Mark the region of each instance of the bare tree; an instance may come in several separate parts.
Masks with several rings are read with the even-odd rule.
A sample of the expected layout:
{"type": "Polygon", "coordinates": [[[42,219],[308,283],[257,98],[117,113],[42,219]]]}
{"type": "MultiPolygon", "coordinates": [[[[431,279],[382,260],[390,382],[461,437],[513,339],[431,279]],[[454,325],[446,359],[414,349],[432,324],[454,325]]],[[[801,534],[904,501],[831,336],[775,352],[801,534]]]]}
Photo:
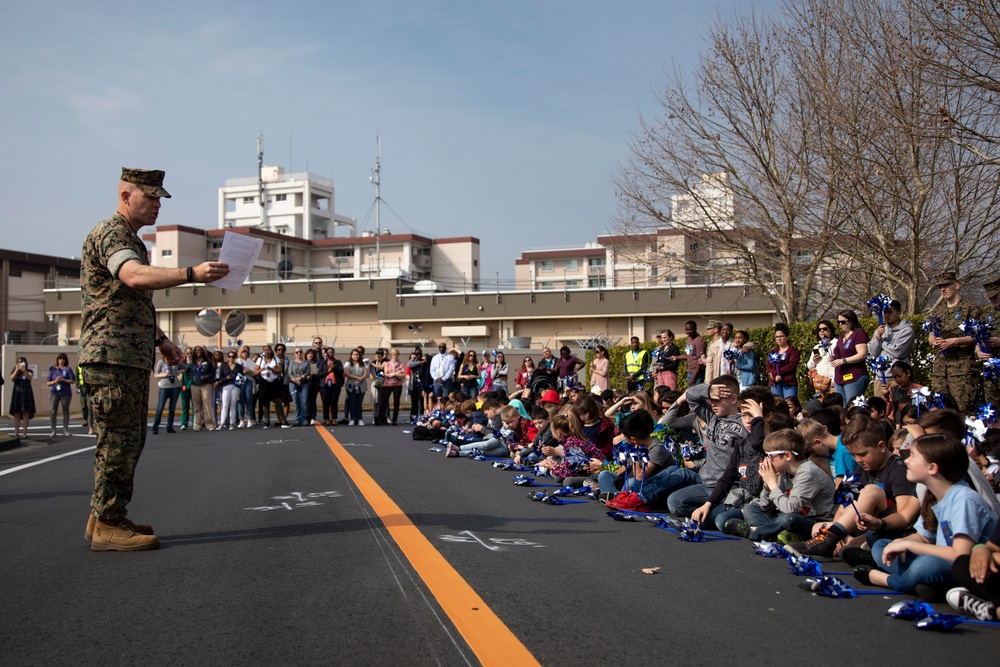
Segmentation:
{"type": "Polygon", "coordinates": [[[825,165],[815,150],[811,112],[804,107],[800,89],[790,66],[784,26],[749,13],[727,22],[718,19],[708,29],[709,46],[689,83],[678,69],[668,76],[665,89],[656,96],[663,113],[651,122],[640,118],[640,128],[630,143],[631,157],[614,178],[623,209],[617,223],[624,234],[646,233],[665,226],[684,231],[694,238],[711,237],[711,263],[695,257],[678,258],[690,269],[709,269],[715,281],[744,282],[769,295],[776,310],[790,322],[823,313],[836,300],[837,283],[822,292],[816,288],[836,234],[845,218],[826,185],[831,181],[814,174],[825,165]]]}
{"type": "Polygon", "coordinates": [[[940,114],[954,125],[956,131],[953,141],[964,141],[966,149],[986,161],[997,162],[1000,157],[997,153],[1000,135],[997,127],[1000,89],[1000,2],[996,0],[901,0],[905,6],[922,18],[928,43],[915,54],[924,59],[927,66],[946,86],[945,92],[958,91],[965,96],[973,96],[977,102],[963,104],[954,95],[944,94],[938,108],[940,114]]]}

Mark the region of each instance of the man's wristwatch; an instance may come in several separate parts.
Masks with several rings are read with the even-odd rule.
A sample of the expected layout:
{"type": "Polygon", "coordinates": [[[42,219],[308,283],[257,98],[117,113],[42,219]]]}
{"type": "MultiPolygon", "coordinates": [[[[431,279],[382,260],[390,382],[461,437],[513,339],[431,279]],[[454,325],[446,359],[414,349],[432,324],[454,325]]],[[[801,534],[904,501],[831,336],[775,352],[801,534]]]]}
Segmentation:
{"type": "Polygon", "coordinates": [[[190,266],[186,268],[186,279],[189,284],[195,282],[194,277],[194,268],[190,266]]]}
{"type": "Polygon", "coordinates": [[[160,335],[155,341],[155,347],[158,348],[169,338],[165,335],[160,335]]]}

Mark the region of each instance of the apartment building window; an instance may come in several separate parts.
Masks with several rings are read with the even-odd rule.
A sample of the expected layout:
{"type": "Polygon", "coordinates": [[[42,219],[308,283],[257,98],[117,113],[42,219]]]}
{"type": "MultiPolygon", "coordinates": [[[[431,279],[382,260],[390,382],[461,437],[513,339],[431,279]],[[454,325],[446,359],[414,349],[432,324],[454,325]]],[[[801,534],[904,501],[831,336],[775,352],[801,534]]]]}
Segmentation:
{"type": "Polygon", "coordinates": [[[544,281],[540,283],[540,289],[545,290],[550,290],[554,289],[554,283],[551,281],[544,281]]]}
{"type": "Polygon", "coordinates": [[[172,249],[164,249],[162,250],[161,251],[161,257],[171,257],[173,253],[172,254],[172,249]]]}
{"type": "Polygon", "coordinates": [[[252,197],[243,197],[243,203],[246,204],[253,204],[255,200],[255,198],[251,196],[252,197]]]}
{"type": "Polygon", "coordinates": [[[669,275],[664,278],[664,282],[669,284],[674,283],[676,283],[678,279],[676,275],[669,275]]]}
{"type": "Polygon", "coordinates": [[[602,277],[603,278],[593,278],[589,279],[588,284],[589,288],[601,288],[606,287],[607,283],[606,278],[602,277]]]}
{"type": "Polygon", "coordinates": [[[264,324],[264,314],[247,314],[247,322],[250,324],[264,324]]]}
{"type": "Polygon", "coordinates": [[[542,272],[550,272],[554,271],[554,262],[551,260],[543,260],[539,262],[539,270],[542,272]]]}
{"type": "Polygon", "coordinates": [[[353,257],[355,251],[351,250],[336,250],[334,254],[335,257],[353,257]]]}
{"type": "Polygon", "coordinates": [[[473,259],[473,265],[474,267],[478,267],[479,265],[479,260],[477,259],[473,259]]]}
{"type": "Polygon", "coordinates": [[[565,270],[568,272],[575,272],[579,270],[579,261],[576,259],[569,259],[571,260],[566,260],[565,265],[565,270]]]}
{"type": "Polygon", "coordinates": [[[565,288],[568,289],[574,289],[579,288],[579,281],[577,280],[567,280],[565,283],[565,288]]]}
{"type": "Polygon", "coordinates": [[[277,202],[283,202],[287,200],[287,194],[276,194],[274,200],[277,202]]]}
{"type": "Polygon", "coordinates": [[[22,277],[22,272],[21,270],[13,269],[9,269],[8,275],[11,277],[14,277],[18,278],[22,277]]]}
{"type": "Polygon", "coordinates": [[[588,266],[593,267],[604,267],[606,264],[606,257],[598,257],[596,258],[588,258],[588,266]]]}
{"type": "Polygon", "coordinates": [[[699,250],[700,248],[700,243],[696,242],[692,242],[690,246],[690,250],[691,252],[695,252],[699,250]]]}

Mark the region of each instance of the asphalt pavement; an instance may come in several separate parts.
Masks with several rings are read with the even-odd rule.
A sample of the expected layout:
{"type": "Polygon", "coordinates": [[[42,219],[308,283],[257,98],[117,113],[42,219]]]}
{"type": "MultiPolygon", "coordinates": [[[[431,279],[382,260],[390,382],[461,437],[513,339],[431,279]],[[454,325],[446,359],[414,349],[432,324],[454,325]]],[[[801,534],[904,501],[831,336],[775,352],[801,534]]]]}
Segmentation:
{"type": "MultiPolygon", "coordinates": [[[[24,447],[0,453],[0,564],[0,656],[5,665],[119,664],[456,665],[537,663],[555,665],[766,663],[790,658],[821,666],[888,660],[934,665],[987,660],[1000,649],[1000,628],[964,625],[949,633],[926,632],[886,615],[887,608],[906,596],[866,595],[841,601],[804,592],[784,561],[756,556],[749,540],[688,543],[648,522],[616,522],[595,502],[554,506],[528,500],[529,489],[513,485],[513,474],[469,459],[448,459],[397,428],[370,425],[148,435],[129,517],[153,525],[162,543],[158,551],[135,553],[92,552],[83,537],[92,485],[93,440],[75,426],[70,437],[32,437],[24,447]],[[385,494],[396,510],[372,500],[373,487],[385,494]],[[476,635],[477,620],[492,635],[476,635]],[[501,638],[494,617],[513,641],[501,638]],[[461,607],[470,598],[485,605],[461,607]]],[[[828,564],[826,570],[847,570],[843,564],[828,564]]]]}

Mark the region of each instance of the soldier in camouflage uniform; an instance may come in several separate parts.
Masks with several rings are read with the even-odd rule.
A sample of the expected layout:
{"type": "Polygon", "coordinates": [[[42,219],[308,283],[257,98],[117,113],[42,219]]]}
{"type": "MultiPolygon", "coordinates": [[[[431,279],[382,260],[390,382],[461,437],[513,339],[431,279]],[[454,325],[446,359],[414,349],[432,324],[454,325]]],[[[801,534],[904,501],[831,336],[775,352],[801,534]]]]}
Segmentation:
{"type": "Polygon", "coordinates": [[[967,319],[979,319],[983,316],[979,306],[961,297],[957,273],[953,271],[945,271],[937,276],[937,285],[941,293],[941,299],[929,314],[941,318],[939,336],[929,333],[929,343],[938,353],[934,362],[932,374],[932,387],[934,391],[946,393],[955,398],[962,413],[969,414],[975,411],[981,371],[981,365],[976,356],[974,339],[964,334],[959,327],[967,319]]]}
{"type": "Polygon", "coordinates": [[[207,261],[195,267],[161,268],[150,266],[145,246],[138,235],[139,228],[156,223],[161,197],[171,197],[162,186],[165,172],[123,168],[118,188],[118,209],[113,216],[97,224],[84,241],[81,268],[82,316],[79,362],[97,433],[95,460],[95,482],[91,513],[85,535],[94,550],[133,551],[155,549],[159,544],[150,525],[132,523],[127,517],[127,505],[132,496],[135,469],[145,442],[149,381],[157,346],[170,363],[178,363],[182,352],[157,326],[151,290],[167,288],[191,282],[207,282],[228,275],[228,265],[207,261]]]}
{"type": "MultiPolygon", "coordinates": [[[[991,306],[986,313],[993,317],[995,327],[1000,317],[1000,277],[983,285],[985,293],[990,302],[991,306]]],[[[985,401],[992,404],[995,408],[1000,409],[1000,384],[984,380],[985,401]]],[[[1000,355],[1000,336],[990,336],[990,354],[984,353],[977,349],[977,355],[982,361],[1000,355]]]]}

